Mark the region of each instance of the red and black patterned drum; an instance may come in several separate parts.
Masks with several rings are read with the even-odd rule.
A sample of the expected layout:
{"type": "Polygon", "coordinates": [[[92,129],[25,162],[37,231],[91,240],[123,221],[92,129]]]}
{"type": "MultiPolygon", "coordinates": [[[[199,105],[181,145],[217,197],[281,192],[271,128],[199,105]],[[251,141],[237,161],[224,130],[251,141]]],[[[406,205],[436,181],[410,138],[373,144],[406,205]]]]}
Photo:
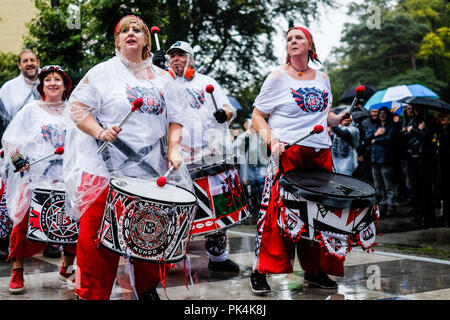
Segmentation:
{"type": "Polygon", "coordinates": [[[56,190],[52,189],[36,188],[31,191],[31,204],[29,213],[27,237],[30,240],[54,244],[69,245],[75,245],[78,239],[79,221],[74,219],[66,214],[65,209],[65,192],[63,188],[56,190]]]}
{"type": "Polygon", "coordinates": [[[114,178],[110,180],[108,197],[99,235],[99,241],[105,247],[119,254],[142,260],[157,262],[163,260],[170,262],[177,262],[185,257],[190,238],[190,231],[197,207],[197,198],[193,193],[178,186],[173,185],[168,182],[164,187],[157,186],[156,179],[149,180],[136,178],[124,177],[122,178],[114,178]]]}
{"type": "Polygon", "coordinates": [[[217,232],[219,230],[229,228],[243,221],[250,216],[246,197],[240,180],[238,168],[232,159],[228,159],[228,161],[224,160],[214,164],[188,164],[187,166],[194,185],[195,192],[198,199],[199,206],[192,228],[192,236],[206,235],[217,232]]]}
{"type": "Polygon", "coordinates": [[[350,235],[363,234],[372,235],[374,229],[370,227],[377,216],[377,203],[379,196],[376,187],[362,180],[342,174],[306,169],[297,169],[284,174],[280,179],[281,193],[285,207],[278,218],[278,224],[283,231],[293,238],[300,236],[307,239],[313,239],[316,235],[316,231],[328,232],[333,234],[350,235]]]}

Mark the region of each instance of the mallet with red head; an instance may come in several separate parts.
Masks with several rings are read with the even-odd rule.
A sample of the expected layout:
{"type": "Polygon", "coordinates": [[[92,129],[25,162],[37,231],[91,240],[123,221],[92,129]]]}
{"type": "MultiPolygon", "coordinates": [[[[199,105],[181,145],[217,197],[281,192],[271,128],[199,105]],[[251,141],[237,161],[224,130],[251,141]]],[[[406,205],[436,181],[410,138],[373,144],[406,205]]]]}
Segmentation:
{"type": "Polygon", "coordinates": [[[300,138],[292,143],[285,146],[285,150],[289,149],[291,147],[301,141],[315,134],[317,134],[321,133],[324,129],[322,125],[317,125],[313,127],[312,131],[308,134],[300,138]]]}
{"type": "MultiPolygon", "coordinates": [[[[62,147],[57,147],[54,152],[39,159],[34,161],[29,164],[30,166],[35,164],[48,158],[55,155],[60,155],[64,154],[64,148],[62,147]]],[[[14,172],[18,172],[19,170],[15,169],[14,172]]]]}
{"type": "Polygon", "coordinates": [[[157,50],[160,50],[160,47],[158,35],[160,31],[160,30],[158,26],[154,26],[152,27],[151,28],[151,32],[154,36],[155,38],[156,46],[157,50]]]}
{"type": "Polygon", "coordinates": [[[163,176],[159,177],[156,182],[159,187],[164,187],[166,185],[167,181],[167,176],[171,173],[174,168],[173,164],[166,172],[163,176]]]}
{"type": "Polygon", "coordinates": [[[210,84],[206,86],[205,90],[210,94],[211,94],[212,99],[216,110],[217,112],[218,108],[216,102],[216,101],[213,94],[214,88],[214,86],[210,84]]]}
{"type": "MultiPolygon", "coordinates": [[[[119,125],[118,124],[119,129],[123,127],[125,123],[126,123],[133,113],[135,111],[140,109],[144,103],[142,98],[136,98],[132,103],[132,107],[131,109],[124,118],[119,125]]],[[[109,142],[110,141],[104,141],[100,148],[98,149],[97,154],[98,154],[102,153],[105,149],[109,142]]]]}
{"type": "Polygon", "coordinates": [[[355,96],[350,107],[350,109],[348,113],[347,111],[344,115],[343,119],[345,119],[349,118],[352,113],[358,99],[363,95],[365,91],[365,87],[361,85],[360,85],[355,88],[355,96]]]}

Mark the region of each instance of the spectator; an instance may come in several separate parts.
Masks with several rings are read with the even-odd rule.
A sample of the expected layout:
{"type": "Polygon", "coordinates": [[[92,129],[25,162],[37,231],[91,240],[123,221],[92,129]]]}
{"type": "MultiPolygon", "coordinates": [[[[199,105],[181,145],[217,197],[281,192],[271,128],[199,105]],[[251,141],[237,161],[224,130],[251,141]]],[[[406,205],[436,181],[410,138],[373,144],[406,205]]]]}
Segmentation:
{"type": "Polygon", "coordinates": [[[358,155],[356,150],[359,144],[360,137],[359,136],[359,131],[355,124],[353,123],[347,127],[340,125],[331,128],[330,130],[332,142],[331,151],[333,160],[333,164],[337,173],[339,173],[351,176],[356,168],[358,164],[358,155]]]}
{"type": "Polygon", "coordinates": [[[362,179],[369,182],[373,182],[373,178],[371,172],[371,143],[365,139],[367,131],[370,131],[372,127],[376,125],[378,117],[378,109],[371,109],[370,112],[370,117],[365,119],[361,122],[359,126],[360,134],[360,141],[359,145],[357,149],[358,157],[358,165],[353,175],[358,178],[362,179]]]}
{"type": "Polygon", "coordinates": [[[436,142],[437,148],[437,158],[439,183],[439,190],[438,198],[441,202],[443,215],[443,226],[450,227],[450,166],[449,168],[450,160],[450,125],[449,127],[450,114],[446,114],[438,112],[437,114],[437,118],[440,124],[436,142]]]}
{"type": "Polygon", "coordinates": [[[409,176],[412,190],[413,210],[413,221],[422,225],[431,225],[435,221],[435,216],[433,200],[432,179],[432,161],[434,152],[432,142],[433,133],[435,132],[435,120],[422,106],[413,105],[413,112],[414,116],[409,120],[405,130],[402,135],[406,144],[408,176],[409,176]]]}
{"type": "Polygon", "coordinates": [[[396,191],[394,177],[394,163],[395,159],[394,154],[395,144],[394,146],[396,126],[393,122],[392,118],[392,114],[387,107],[382,107],[379,111],[377,124],[370,129],[366,134],[366,138],[372,145],[371,156],[373,180],[381,195],[380,206],[380,211],[388,216],[395,214],[396,206],[396,191]]]}

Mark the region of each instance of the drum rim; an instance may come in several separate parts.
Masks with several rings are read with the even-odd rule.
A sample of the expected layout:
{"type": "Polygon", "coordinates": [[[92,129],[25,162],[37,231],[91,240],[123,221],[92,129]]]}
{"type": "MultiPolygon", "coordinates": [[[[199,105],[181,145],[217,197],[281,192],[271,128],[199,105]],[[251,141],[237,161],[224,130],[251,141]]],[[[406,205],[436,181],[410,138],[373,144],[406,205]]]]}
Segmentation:
{"type": "Polygon", "coordinates": [[[32,188],[31,191],[39,190],[40,191],[55,192],[66,193],[66,190],[52,189],[46,189],[39,187],[35,188],[32,188]]]}
{"type": "MultiPolygon", "coordinates": [[[[195,204],[199,201],[197,197],[194,193],[187,189],[183,187],[174,184],[170,182],[166,183],[186,191],[192,195],[193,195],[195,200],[191,202],[179,203],[172,201],[167,201],[156,199],[149,198],[144,196],[136,195],[130,193],[124,190],[117,186],[113,186],[113,188],[131,197],[137,197],[140,199],[148,201],[159,202],[165,204],[175,204],[179,206],[190,206],[195,204]]],[[[111,180],[116,179],[122,179],[117,177],[112,177],[114,178],[110,178],[109,185],[110,190],[111,188],[111,180]]]]}
{"type": "Polygon", "coordinates": [[[227,158],[221,162],[217,162],[213,164],[206,164],[202,166],[197,167],[193,169],[189,169],[189,164],[187,164],[187,166],[191,179],[195,179],[208,176],[213,174],[202,173],[205,171],[210,170],[211,170],[217,167],[221,169],[222,170],[215,172],[218,173],[222,172],[226,170],[231,169],[238,166],[237,160],[234,158],[227,158]],[[234,163],[227,163],[226,161],[230,159],[233,159],[234,163]],[[222,166],[225,165],[225,170],[222,166]]]}

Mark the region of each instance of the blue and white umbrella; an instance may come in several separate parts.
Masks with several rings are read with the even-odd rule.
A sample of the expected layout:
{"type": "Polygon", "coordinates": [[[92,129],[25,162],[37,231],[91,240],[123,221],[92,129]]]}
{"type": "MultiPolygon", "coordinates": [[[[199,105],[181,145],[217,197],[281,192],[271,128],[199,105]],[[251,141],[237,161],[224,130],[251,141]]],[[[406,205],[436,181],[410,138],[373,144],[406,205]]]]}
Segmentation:
{"type": "Polygon", "coordinates": [[[387,89],[378,91],[368,100],[364,106],[366,110],[378,109],[385,106],[391,109],[397,109],[402,106],[402,103],[398,101],[407,97],[430,97],[436,99],[440,98],[436,93],[424,86],[419,84],[414,84],[412,85],[401,85],[387,88],[387,89]]]}
{"type": "Polygon", "coordinates": [[[227,96],[232,106],[234,107],[238,110],[242,110],[243,108],[237,99],[231,96],[227,96]]]}

